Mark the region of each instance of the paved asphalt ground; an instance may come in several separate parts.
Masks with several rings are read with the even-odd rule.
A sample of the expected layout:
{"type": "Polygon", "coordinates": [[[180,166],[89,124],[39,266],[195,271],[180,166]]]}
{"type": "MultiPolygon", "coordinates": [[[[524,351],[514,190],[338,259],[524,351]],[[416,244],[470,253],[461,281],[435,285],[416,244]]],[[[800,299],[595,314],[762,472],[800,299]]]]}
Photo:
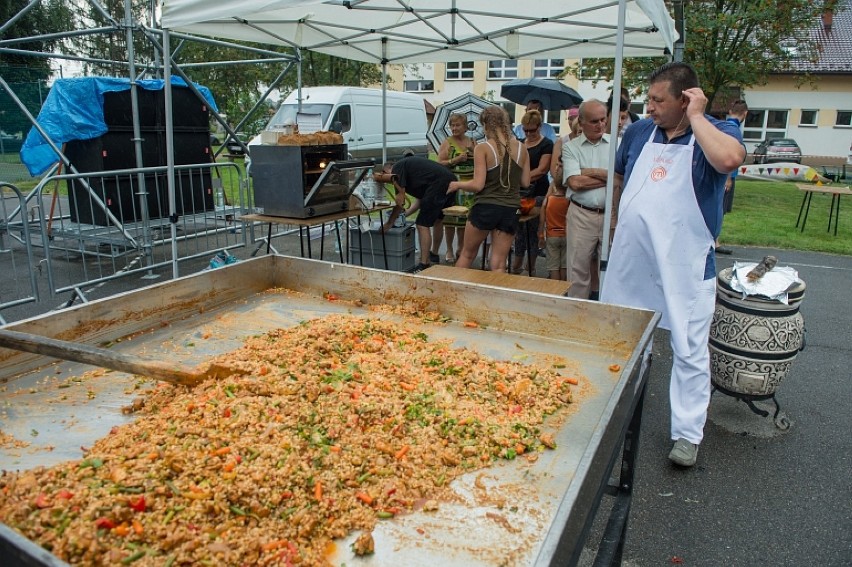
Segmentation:
{"type": "Polygon", "coordinates": [[[682,565],[691,567],[764,566],[852,566],[852,369],[852,257],[791,251],[733,247],[734,256],[720,257],[718,269],[731,266],[734,261],[758,261],[767,254],[777,255],[780,264],[795,268],[807,286],[801,309],[806,328],[806,348],[799,354],[776,396],[792,426],[784,432],[774,426],[771,415],[765,418],[752,413],[744,403],[715,392],[696,467],[689,469],[676,469],[666,458],[671,445],[669,434],[668,384],[671,358],[667,331],[658,331],[649,386],[645,401],[636,483],[623,564],[627,567],[682,565]]]}
{"type": "MultiPolygon", "coordinates": [[[[792,425],[786,432],[776,428],[772,420],[752,413],[743,403],[718,393],[714,394],[696,467],[686,470],[674,468],[666,458],[670,448],[667,392],[671,359],[667,332],[658,330],[649,388],[646,396],[635,490],[623,563],[625,567],[680,565],[691,567],[852,566],[852,392],[852,257],[802,252],[734,247],[734,256],[719,257],[719,270],[737,261],[758,261],[769,252],[779,257],[779,264],[794,267],[808,286],[801,307],[807,330],[805,350],[798,355],[787,378],[777,389],[777,399],[792,425]]],[[[298,254],[298,245],[275,245],[283,253],[298,254]]],[[[598,521],[589,542],[595,546],[602,527],[598,521]]],[[[29,305],[30,316],[44,306],[29,305]]],[[[537,267],[537,274],[544,275],[543,260],[537,267]]],[[[250,251],[239,250],[236,255],[244,258],[250,251]]],[[[591,565],[590,557],[584,557],[580,564],[591,565]]]]}

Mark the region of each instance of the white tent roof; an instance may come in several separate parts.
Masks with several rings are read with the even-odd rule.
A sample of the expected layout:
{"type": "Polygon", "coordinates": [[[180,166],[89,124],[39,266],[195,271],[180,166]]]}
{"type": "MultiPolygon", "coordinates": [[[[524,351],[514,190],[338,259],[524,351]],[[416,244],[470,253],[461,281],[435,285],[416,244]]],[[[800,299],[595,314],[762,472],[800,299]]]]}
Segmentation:
{"type": "MultiPolygon", "coordinates": [[[[613,57],[616,52],[618,0],[537,0],[528,4],[517,0],[317,0],[163,0],[161,24],[163,28],[200,35],[302,48],[360,61],[398,63],[459,61],[467,60],[604,57],[613,57]]],[[[660,56],[666,47],[670,52],[675,37],[674,24],[662,0],[627,0],[624,34],[624,54],[628,56],[660,56]]]]}

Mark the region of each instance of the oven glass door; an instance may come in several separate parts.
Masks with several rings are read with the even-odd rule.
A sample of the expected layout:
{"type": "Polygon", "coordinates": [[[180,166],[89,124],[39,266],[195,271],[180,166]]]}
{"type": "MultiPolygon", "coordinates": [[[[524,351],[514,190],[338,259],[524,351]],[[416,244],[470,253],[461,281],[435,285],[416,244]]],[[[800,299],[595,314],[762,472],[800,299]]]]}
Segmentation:
{"type": "Polygon", "coordinates": [[[373,159],[367,160],[350,160],[339,162],[332,162],[327,165],[315,183],[306,194],[304,204],[306,208],[331,201],[348,199],[367,173],[375,164],[373,159]]]}

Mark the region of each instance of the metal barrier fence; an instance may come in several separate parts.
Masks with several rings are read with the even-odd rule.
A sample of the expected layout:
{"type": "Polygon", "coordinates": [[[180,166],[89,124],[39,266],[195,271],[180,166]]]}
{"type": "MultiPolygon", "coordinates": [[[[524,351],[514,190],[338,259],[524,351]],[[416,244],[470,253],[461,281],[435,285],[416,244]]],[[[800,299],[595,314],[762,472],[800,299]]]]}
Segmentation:
{"type": "Polygon", "coordinates": [[[58,308],[150,284],[159,278],[177,277],[209,267],[211,254],[246,247],[252,227],[246,230],[239,218],[252,207],[248,186],[240,167],[232,163],[213,163],[175,167],[174,208],[170,207],[166,166],[79,174],[48,174],[26,196],[10,183],[2,183],[3,195],[0,227],[0,324],[29,312],[19,307],[26,303],[51,301],[58,308]],[[167,213],[171,210],[177,211],[173,218],[167,213]]]}
{"type": "MultiPolygon", "coordinates": [[[[19,189],[10,183],[0,182],[0,233],[0,267],[2,271],[0,281],[0,309],[18,306],[38,301],[39,297],[39,287],[35,272],[37,268],[31,242],[30,223],[22,223],[15,228],[20,233],[13,237],[8,222],[12,210],[21,209],[25,206],[25,198],[19,189]]],[[[7,323],[0,310],[0,324],[7,323]]]]}

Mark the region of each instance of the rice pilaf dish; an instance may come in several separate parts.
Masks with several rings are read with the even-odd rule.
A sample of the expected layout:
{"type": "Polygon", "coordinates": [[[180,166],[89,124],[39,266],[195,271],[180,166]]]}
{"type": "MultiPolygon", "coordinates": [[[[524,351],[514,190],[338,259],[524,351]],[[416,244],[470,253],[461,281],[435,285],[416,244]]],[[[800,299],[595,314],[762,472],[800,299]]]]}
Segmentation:
{"type": "Polygon", "coordinates": [[[371,553],[370,532],[377,521],[422,508],[428,510],[451,495],[448,485],[454,478],[500,459],[536,459],[539,451],[555,447],[553,436],[540,430],[545,418],[571,402],[570,380],[548,368],[492,359],[390,321],[346,315],[331,315],[247,339],[243,347],[213,360],[243,372],[222,380],[209,380],[191,389],[161,385],[145,400],[138,420],[117,428],[93,445],[83,460],[0,476],[0,520],[67,562],[88,565],[325,565],[334,540],[359,529],[365,533],[356,543],[355,553],[371,553]]]}

